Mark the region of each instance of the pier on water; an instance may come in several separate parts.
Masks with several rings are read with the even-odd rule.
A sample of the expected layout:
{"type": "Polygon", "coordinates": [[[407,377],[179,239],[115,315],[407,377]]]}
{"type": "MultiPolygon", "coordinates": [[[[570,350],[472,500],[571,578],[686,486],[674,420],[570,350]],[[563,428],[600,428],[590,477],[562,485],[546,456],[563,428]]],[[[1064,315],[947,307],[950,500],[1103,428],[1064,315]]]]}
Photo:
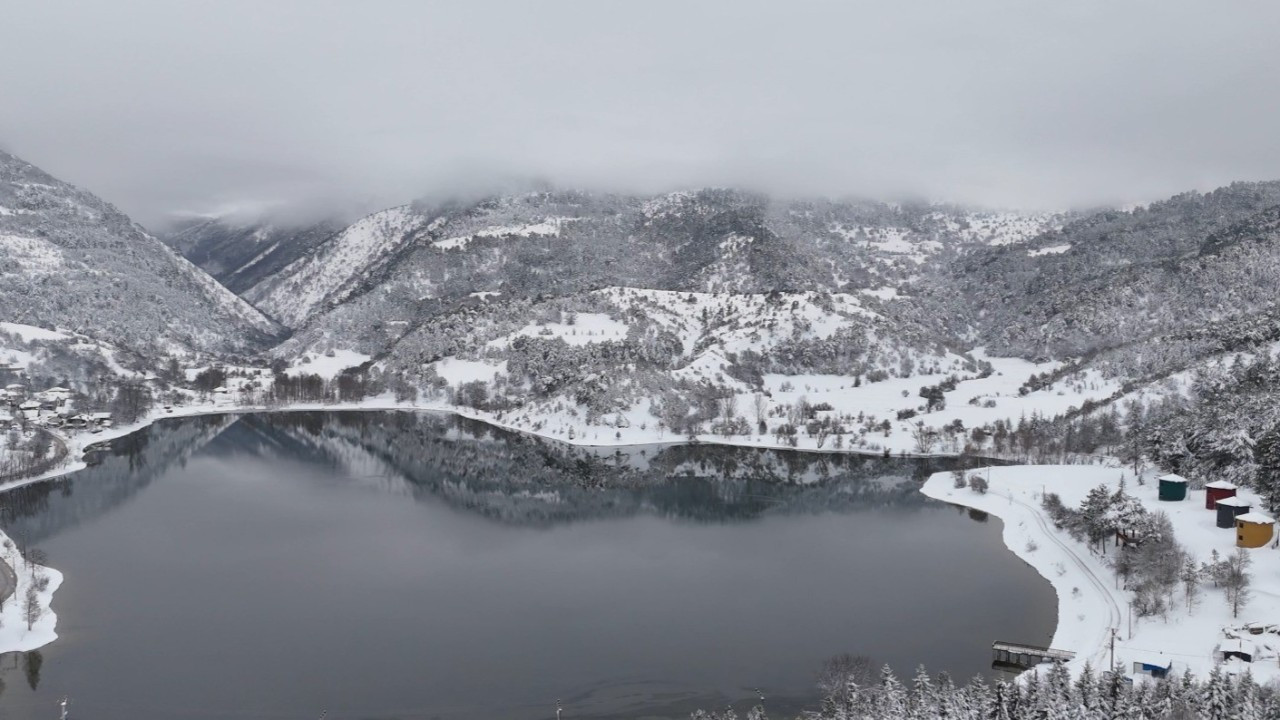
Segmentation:
{"type": "Polygon", "coordinates": [[[1028,669],[1044,663],[1066,662],[1074,658],[1074,652],[1024,644],[999,641],[995,641],[992,646],[993,667],[998,667],[1016,669],[1028,669]]]}

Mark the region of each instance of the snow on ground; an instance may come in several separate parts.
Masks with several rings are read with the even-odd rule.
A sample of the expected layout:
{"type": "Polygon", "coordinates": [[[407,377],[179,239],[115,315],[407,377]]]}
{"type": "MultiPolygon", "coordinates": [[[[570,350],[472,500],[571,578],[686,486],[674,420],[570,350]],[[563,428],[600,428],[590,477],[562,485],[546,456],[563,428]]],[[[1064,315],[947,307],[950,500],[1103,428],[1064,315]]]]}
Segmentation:
{"type": "Polygon", "coordinates": [[[870,226],[850,228],[835,223],[828,229],[846,240],[865,243],[867,247],[884,254],[904,256],[918,263],[922,263],[931,255],[935,254],[943,248],[942,244],[905,227],[878,227],[870,226]]]}
{"type": "Polygon", "coordinates": [[[845,326],[850,318],[880,319],[879,314],[863,306],[863,299],[856,294],[835,293],[830,295],[830,309],[822,307],[816,302],[818,293],[745,294],[684,292],[615,287],[599,290],[595,294],[624,310],[634,308],[643,312],[648,319],[675,333],[681,340],[686,354],[691,354],[697,346],[711,340],[728,352],[740,352],[748,349],[763,352],[776,343],[799,334],[814,338],[826,338],[845,326]]]}
{"type": "Polygon", "coordinates": [[[324,353],[307,353],[285,372],[292,377],[304,374],[315,374],[327,379],[331,379],[337,376],[345,369],[358,366],[370,360],[371,356],[348,350],[334,350],[324,353]]]}
{"type": "Polygon", "coordinates": [[[876,297],[882,300],[893,300],[901,297],[897,288],[889,287],[880,287],[878,288],[858,290],[861,294],[876,297]]]}
{"type": "MultiPolygon", "coordinates": [[[[707,433],[697,436],[697,441],[740,446],[791,448],[772,433],[787,418],[773,411],[804,399],[811,404],[829,403],[833,409],[822,413],[872,416],[892,421],[888,437],[881,431],[865,432],[857,424],[849,424],[843,450],[870,453],[884,452],[919,454],[913,426],[919,422],[936,429],[960,420],[967,429],[1000,420],[1015,422],[1036,412],[1051,416],[1081,405],[1085,400],[1106,398],[1118,387],[1086,373],[1075,389],[1064,389],[1065,382],[1021,396],[1017,390],[1030,376],[1057,369],[1058,363],[1037,364],[1014,358],[987,358],[980,349],[972,354],[993,364],[995,371],[990,377],[962,380],[954,391],[946,393],[947,409],[920,414],[908,420],[896,420],[898,410],[920,408],[925,402],[919,396],[920,388],[941,382],[950,372],[959,372],[964,359],[955,355],[941,373],[855,384],[855,378],[835,375],[764,375],[769,432],[760,435],[755,429],[755,391],[725,375],[720,368],[727,362],[720,348],[713,347],[685,360],[671,377],[693,380],[712,379],[736,391],[736,411],[753,425],[751,434],[726,437],[707,433]]],[[[458,413],[505,427],[575,444],[620,446],[670,442],[683,438],[661,427],[650,412],[648,399],[641,399],[626,409],[601,418],[599,424],[587,424],[584,409],[558,397],[529,404],[503,414],[453,406],[424,396],[418,406],[458,413]]],[[[494,374],[506,374],[505,362],[445,358],[433,367],[454,388],[473,380],[492,381],[494,374]]],[[[830,437],[820,447],[818,438],[800,432],[795,449],[833,451],[830,437]]],[[[941,441],[926,454],[952,454],[960,451],[964,435],[956,435],[956,447],[941,441]]]]}
{"type": "Polygon", "coordinates": [[[530,324],[508,336],[490,341],[487,346],[497,348],[507,347],[514,338],[523,336],[548,338],[560,338],[570,345],[584,345],[597,342],[622,341],[626,339],[628,327],[625,323],[614,320],[604,313],[572,313],[572,322],[538,324],[530,324]]]}
{"type": "Polygon", "coordinates": [[[58,271],[63,266],[63,257],[61,249],[56,245],[44,240],[11,235],[0,235],[0,251],[9,260],[19,265],[25,274],[50,274],[58,271]]]}
{"type": "MultiPolygon", "coordinates": [[[[57,638],[55,630],[57,617],[50,606],[54,593],[62,583],[63,577],[58,570],[38,565],[28,565],[11,539],[0,531],[0,560],[13,570],[12,578],[17,580],[13,594],[0,606],[0,653],[30,651],[46,645],[57,638]],[[36,598],[41,614],[28,629],[25,611],[26,599],[29,588],[38,587],[39,577],[46,578],[44,590],[37,589],[36,598]]],[[[6,572],[6,568],[0,568],[0,572],[6,572]]]]}
{"type": "Polygon", "coordinates": [[[561,232],[562,223],[575,218],[549,217],[537,223],[506,226],[495,226],[482,229],[469,235],[446,238],[432,243],[434,247],[444,250],[465,248],[473,238],[497,238],[514,236],[523,237],[558,237],[561,232]]]}
{"type": "Polygon", "coordinates": [[[299,259],[280,273],[283,283],[265,283],[260,286],[265,296],[253,296],[253,300],[286,324],[296,325],[336,292],[358,280],[360,274],[367,272],[377,259],[394,250],[398,241],[422,224],[422,219],[408,205],[384,210],[362,218],[319,247],[317,252],[299,259]]]}
{"type": "Polygon", "coordinates": [[[465,360],[450,357],[441,360],[432,365],[437,373],[451,385],[455,387],[465,383],[478,380],[486,382],[492,381],[495,375],[505,375],[507,371],[507,361],[473,360],[465,360]]]}
{"type": "MultiPolygon", "coordinates": [[[[117,356],[119,350],[111,345],[81,335],[11,322],[0,322],[0,333],[18,337],[20,345],[29,345],[36,341],[62,344],[64,348],[82,356],[95,356],[117,375],[124,377],[134,377],[138,374],[123,367],[117,356]]],[[[38,347],[19,348],[0,343],[0,365],[22,368],[44,360],[45,349],[38,347]]]]}
{"type": "Polygon", "coordinates": [[[966,227],[953,219],[948,219],[946,223],[949,229],[960,234],[968,240],[995,246],[1013,244],[1025,241],[1050,229],[1061,227],[1062,216],[1055,213],[1044,213],[1028,215],[1006,212],[973,212],[965,217],[966,227]]]}
{"type": "Polygon", "coordinates": [[[64,341],[74,339],[71,335],[58,331],[27,325],[9,322],[0,322],[0,332],[20,336],[24,343],[39,340],[64,341]]]}
{"type": "MultiPolygon", "coordinates": [[[[1272,545],[1247,551],[1252,558],[1253,598],[1234,620],[1223,592],[1208,582],[1202,585],[1195,606],[1189,610],[1179,589],[1167,619],[1130,617],[1129,608],[1132,593],[1118,588],[1114,574],[1100,556],[1055,527],[1041,508],[1042,493],[1057,493],[1067,507],[1078,507],[1090,489],[1102,483],[1114,491],[1124,475],[1127,493],[1139,499],[1148,510],[1168,513],[1178,542],[1200,562],[1208,561],[1213,550],[1223,557],[1235,552],[1235,530],[1216,528],[1216,511],[1204,509],[1205,490],[1190,490],[1184,502],[1159,502],[1156,471],[1148,471],[1139,485],[1132,472],[1115,467],[1083,466],[1013,466],[973,471],[989,479],[990,491],[984,495],[954,487],[951,473],[935,473],[921,489],[929,497],[971,507],[1002,518],[1006,546],[1052,583],[1059,597],[1059,623],[1051,646],[1078,653],[1071,666],[1078,670],[1088,659],[1096,669],[1108,667],[1111,632],[1116,631],[1115,660],[1129,673],[1134,662],[1157,656],[1172,660],[1174,673],[1190,671],[1203,678],[1215,665],[1214,652],[1231,634],[1245,636],[1263,651],[1251,664],[1232,662],[1233,670],[1248,668],[1259,682],[1280,678],[1280,635],[1269,633],[1252,637],[1241,630],[1246,623],[1274,624],[1280,615],[1280,552],[1272,545]]],[[[1241,489],[1241,497],[1257,504],[1257,495],[1241,489]]]]}
{"type": "Polygon", "coordinates": [[[1026,254],[1030,257],[1036,257],[1054,254],[1061,254],[1066,252],[1073,247],[1069,244],[1061,244],[1063,245],[1058,245],[1046,247],[1034,250],[1028,250],[1026,254]]]}

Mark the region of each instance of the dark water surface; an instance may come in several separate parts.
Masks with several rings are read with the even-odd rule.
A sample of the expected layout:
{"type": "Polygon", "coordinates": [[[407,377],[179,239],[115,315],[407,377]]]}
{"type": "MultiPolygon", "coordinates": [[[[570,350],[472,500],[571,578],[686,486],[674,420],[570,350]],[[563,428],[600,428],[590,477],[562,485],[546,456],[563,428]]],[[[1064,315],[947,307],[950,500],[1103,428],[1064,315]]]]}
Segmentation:
{"type": "Polygon", "coordinates": [[[5,530],[44,552],[67,579],[54,598],[60,638],[37,657],[0,656],[0,718],[53,718],[62,695],[72,698],[72,717],[99,720],[154,718],[366,718],[550,718],[561,700],[565,717],[685,717],[694,708],[748,707],[759,687],[774,718],[816,702],[815,676],[826,658],[841,653],[863,654],[908,676],[919,663],[964,679],[990,670],[990,643],[997,638],[1048,644],[1057,608],[1051,587],[1001,545],[1000,523],[922,497],[917,483],[948,463],[696,446],[608,451],[574,449],[450,418],[402,413],[310,413],[170,420],[112,443],[93,467],[60,480],[10,491],[0,501],[18,508],[5,530]]]}

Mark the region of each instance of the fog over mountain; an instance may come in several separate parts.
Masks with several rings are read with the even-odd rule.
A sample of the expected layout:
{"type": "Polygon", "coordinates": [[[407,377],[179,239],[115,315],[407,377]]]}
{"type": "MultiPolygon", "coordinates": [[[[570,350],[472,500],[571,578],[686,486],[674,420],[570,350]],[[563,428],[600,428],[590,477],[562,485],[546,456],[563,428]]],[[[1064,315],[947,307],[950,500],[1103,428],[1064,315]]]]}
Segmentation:
{"type": "Polygon", "coordinates": [[[492,188],[513,178],[547,178],[559,186],[643,194],[721,184],[783,195],[899,197],[903,195],[1031,210],[1156,200],[1182,191],[1274,177],[1280,165],[1273,129],[1280,98],[1275,37],[1280,36],[1280,8],[1273,4],[1135,3],[799,3],[773,4],[719,0],[697,3],[486,2],[465,4],[300,2],[192,4],[138,0],[110,4],[6,3],[0,144],[61,178],[93,190],[150,228],[175,211],[205,212],[280,203],[331,211],[335,198],[365,213],[421,197],[492,188]]]}

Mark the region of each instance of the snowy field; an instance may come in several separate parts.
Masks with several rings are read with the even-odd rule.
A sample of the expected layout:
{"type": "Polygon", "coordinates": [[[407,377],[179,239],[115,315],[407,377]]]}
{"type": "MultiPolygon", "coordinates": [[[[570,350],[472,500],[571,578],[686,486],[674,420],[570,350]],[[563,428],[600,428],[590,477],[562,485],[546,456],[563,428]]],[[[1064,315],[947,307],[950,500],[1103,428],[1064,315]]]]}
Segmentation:
{"type": "MultiPolygon", "coordinates": [[[[1252,636],[1243,628],[1252,622],[1273,627],[1280,615],[1280,551],[1271,546],[1251,550],[1252,598],[1235,619],[1223,591],[1205,580],[1190,610],[1180,588],[1166,618],[1130,616],[1131,592],[1119,588],[1115,575],[1100,556],[1055,527],[1040,505],[1043,492],[1057,493],[1067,507],[1077,507],[1091,489],[1102,483],[1114,492],[1124,474],[1127,493],[1141,501],[1146,510],[1167,512],[1172,522],[1176,539],[1199,563],[1209,560],[1213,550],[1224,558],[1235,551],[1235,530],[1215,527],[1216,512],[1205,508],[1205,491],[1191,489],[1183,502],[1159,502],[1155,470],[1144,473],[1144,484],[1137,483],[1132,472],[1115,467],[1079,466],[1013,466],[974,471],[989,480],[991,490],[986,495],[954,487],[951,473],[934,474],[921,490],[930,497],[984,511],[1003,519],[1005,545],[1052,583],[1059,598],[1059,624],[1051,646],[1078,653],[1071,665],[1077,671],[1087,660],[1096,669],[1108,667],[1111,632],[1116,632],[1115,660],[1128,672],[1135,662],[1171,661],[1175,673],[1190,671],[1203,679],[1215,664],[1215,649],[1240,637],[1257,650],[1252,664],[1233,659],[1226,664],[1234,673],[1249,670],[1260,683],[1280,677],[1280,635],[1270,631],[1252,636]]],[[[1257,506],[1258,497],[1242,488],[1238,495],[1257,506]]]]}

